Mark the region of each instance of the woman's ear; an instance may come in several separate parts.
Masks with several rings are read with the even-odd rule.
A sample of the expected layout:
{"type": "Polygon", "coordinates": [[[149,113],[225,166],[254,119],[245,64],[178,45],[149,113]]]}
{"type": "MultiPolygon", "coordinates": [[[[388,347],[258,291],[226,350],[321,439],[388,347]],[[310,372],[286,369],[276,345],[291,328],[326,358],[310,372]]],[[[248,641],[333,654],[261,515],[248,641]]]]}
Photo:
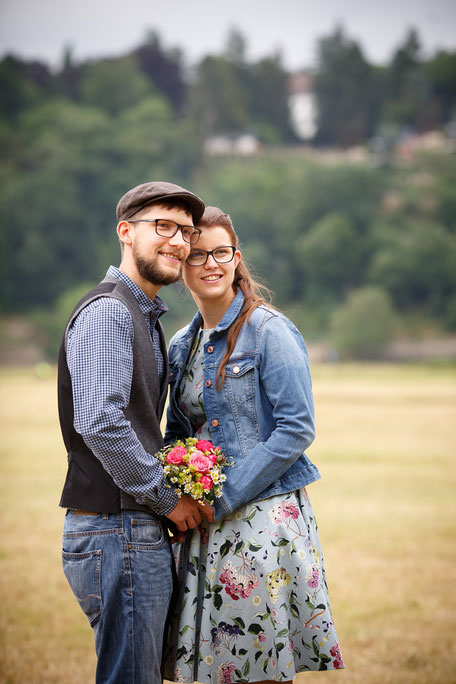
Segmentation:
{"type": "Polygon", "coordinates": [[[235,267],[236,268],[239,263],[242,259],[242,254],[240,250],[236,250],[234,255],[235,267]]]}

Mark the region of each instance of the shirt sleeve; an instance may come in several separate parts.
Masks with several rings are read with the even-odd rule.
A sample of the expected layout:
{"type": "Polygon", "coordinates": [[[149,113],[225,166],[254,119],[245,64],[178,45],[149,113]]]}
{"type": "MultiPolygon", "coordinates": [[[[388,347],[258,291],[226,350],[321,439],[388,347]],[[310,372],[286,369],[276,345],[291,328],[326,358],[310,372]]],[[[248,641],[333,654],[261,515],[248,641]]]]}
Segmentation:
{"type": "Polygon", "coordinates": [[[145,450],[124,413],[129,403],[133,370],[133,357],[132,344],[134,332],[132,318],[126,306],[121,302],[113,298],[102,297],[87,305],[78,316],[69,330],[67,352],[67,361],[72,381],[74,410],[74,427],[120,489],[133,496],[136,500],[163,515],[170,513],[177,504],[178,498],[174,490],[166,487],[161,464],[145,450]]]}

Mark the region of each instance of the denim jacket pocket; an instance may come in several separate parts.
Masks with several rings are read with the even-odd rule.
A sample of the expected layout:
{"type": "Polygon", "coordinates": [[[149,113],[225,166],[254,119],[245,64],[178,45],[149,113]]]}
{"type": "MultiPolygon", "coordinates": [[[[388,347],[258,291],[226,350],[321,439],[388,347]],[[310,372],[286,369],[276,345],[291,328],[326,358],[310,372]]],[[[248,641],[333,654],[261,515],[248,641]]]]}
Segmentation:
{"type": "Polygon", "coordinates": [[[226,365],[226,372],[225,383],[226,389],[229,399],[237,403],[243,403],[252,400],[255,395],[254,356],[244,356],[242,357],[232,357],[226,365]]]}

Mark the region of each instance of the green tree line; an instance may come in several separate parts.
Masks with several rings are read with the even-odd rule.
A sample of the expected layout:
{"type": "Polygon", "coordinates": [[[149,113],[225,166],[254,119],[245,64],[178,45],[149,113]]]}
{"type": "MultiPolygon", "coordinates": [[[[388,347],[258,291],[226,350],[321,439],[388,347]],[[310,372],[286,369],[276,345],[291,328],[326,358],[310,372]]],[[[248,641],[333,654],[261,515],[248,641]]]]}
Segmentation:
{"type": "MultiPolygon", "coordinates": [[[[358,311],[387,312],[382,330],[389,330],[392,319],[417,316],[452,330],[456,327],[456,196],[456,161],[454,155],[429,155],[416,159],[412,165],[327,165],[289,150],[298,149],[287,104],[288,76],[279,54],[248,62],[245,39],[233,30],[222,53],[204,57],[188,75],[181,51],[165,48],[154,32],[135,51],[119,57],[75,63],[70,50],[66,50],[60,70],[52,71],[47,65],[7,55],[0,63],[0,140],[3,156],[0,168],[1,312],[35,312],[48,331],[53,349],[69,306],[82,284],[96,283],[110,263],[119,263],[119,250],[115,235],[115,203],[127,189],[148,179],[168,179],[192,188],[210,204],[218,205],[231,214],[243,242],[244,255],[275,293],[275,303],[287,310],[309,339],[332,334],[343,350],[344,318],[358,311]],[[204,154],[204,141],[213,134],[252,131],[263,144],[263,153],[251,158],[210,158],[204,154]]],[[[338,29],[319,42],[314,80],[319,116],[314,145],[346,146],[368,142],[371,136],[393,126],[421,131],[447,126],[454,116],[456,99],[455,54],[441,52],[426,60],[422,58],[417,35],[412,31],[384,68],[368,64],[359,46],[338,29]]],[[[191,300],[173,287],[164,292],[174,314],[167,317],[170,332],[194,310],[191,300]]],[[[375,354],[375,342],[366,345],[375,354]]]]}

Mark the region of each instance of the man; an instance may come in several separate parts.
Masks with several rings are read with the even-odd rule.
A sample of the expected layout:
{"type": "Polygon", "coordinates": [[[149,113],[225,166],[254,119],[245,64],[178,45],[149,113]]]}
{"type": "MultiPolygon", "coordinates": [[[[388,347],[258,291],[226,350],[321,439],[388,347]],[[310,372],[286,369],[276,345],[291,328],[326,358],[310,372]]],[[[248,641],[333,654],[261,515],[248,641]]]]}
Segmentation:
{"type": "Polygon", "coordinates": [[[181,533],[198,525],[204,516],[213,520],[211,506],[202,506],[189,497],[178,498],[174,490],[165,486],[162,468],[153,455],[163,446],[160,425],[167,389],[168,365],[163,332],[158,319],[167,309],[157,294],[160,287],[179,280],[183,263],[201,233],[194,225],[204,212],[204,204],[196,195],[174,184],[163,182],[149,182],[133,188],[122,197],[117,206],[117,229],[122,255],[120,268],[110,267],[104,280],[79,302],[69,319],[59,354],[59,410],[62,433],[68,452],[68,470],[60,504],[67,509],[63,539],[63,567],[71,587],[94,630],[97,656],[97,683],[156,684],[162,681],[160,670],[165,623],[172,591],[172,556],[164,518],[168,519],[181,533]]]}

